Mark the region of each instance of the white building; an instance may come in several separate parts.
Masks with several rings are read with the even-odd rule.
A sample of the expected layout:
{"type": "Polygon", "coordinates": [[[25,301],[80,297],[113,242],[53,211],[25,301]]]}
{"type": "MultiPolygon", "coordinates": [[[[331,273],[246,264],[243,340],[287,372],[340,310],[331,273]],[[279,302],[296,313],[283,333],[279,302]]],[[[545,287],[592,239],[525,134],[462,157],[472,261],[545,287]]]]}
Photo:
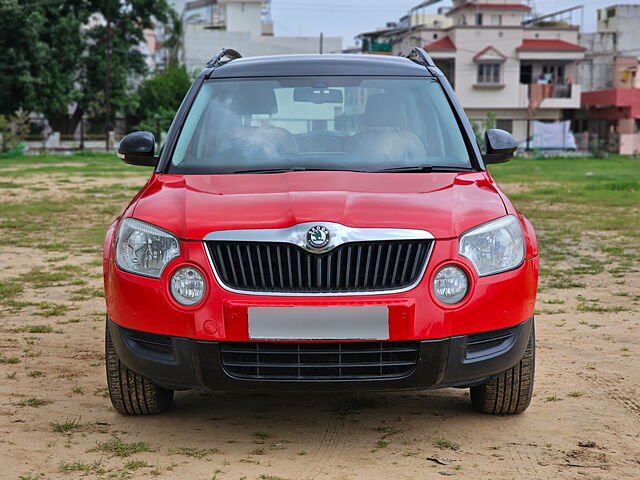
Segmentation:
{"type": "Polygon", "coordinates": [[[238,51],[244,56],[256,56],[301,53],[328,53],[340,51],[342,47],[342,39],[338,37],[327,37],[321,38],[316,36],[300,37],[282,37],[273,35],[273,27],[270,17],[268,0],[202,0],[185,3],[185,9],[191,5],[201,6],[199,18],[189,11],[184,11],[185,26],[183,52],[185,64],[188,70],[198,70],[222,48],[232,48],[238,51]]]}
{"type": "Polygon", "coordinates": [[[583,91],[591,91],[614,88],[614,71],[612,67],[616,57],[640,57],[640,5],[625,4],[627,5],[612,5],[597,11],[597,32],[580,35],[580,44],[588,49],[585,60],[580,66],[583,91]]]}
{"type": "Polygon", "coordinates": [[[471,120],[482,121],[490,111],[497,116],[498,126],[512,132],[518,140],[526,139],[529,120],[561,120],[569,117],[567,110],[579,109],[581,91],[578,64],[584,57],[586,49],[578,44],[579,27],[562,22],[525,22],[531,10],[530,5],[512,0],[453,0],[453,8],[446,13],[454,25],[445,28],[426,27],[416,30],[394,45],[393,53],[399,53],[415,46],[423,46],[450,80],[463,107],[471,120]]]}
{"type": "Polygon", "coordinates": [[[596,32],[583,35],[580,43],[588,49],[585,60],[581,64],[581,77],[583,82],[582,109],[576,116],[576,126],[581,130],[587,132],[590,139],[594,140],[605,141],[610,151],[623,154],[636,154],[640,152],[640,5],[613,5],[598,10],[598,23],[596,32]]]}

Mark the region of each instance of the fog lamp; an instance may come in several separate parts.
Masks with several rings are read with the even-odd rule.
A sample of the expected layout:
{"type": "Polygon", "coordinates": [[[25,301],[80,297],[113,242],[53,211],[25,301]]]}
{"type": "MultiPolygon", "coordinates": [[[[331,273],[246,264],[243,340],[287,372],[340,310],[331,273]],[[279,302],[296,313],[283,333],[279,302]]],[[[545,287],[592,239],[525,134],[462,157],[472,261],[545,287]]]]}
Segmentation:
{"type": "Polygon", "coordinates": [[[433,284],[433,289],[436,296],[441,302],[448,304],[455,304],[461,301],[467,295],[469,284],[468,278],[464,270],[459,267],[452,265],[448,265],[439,270],[434,279],[433,284]]]}
{"type": "Polygon", "coordinates": [[[196,269],[189,266],[185,266],[176,270],[171,277],[170,284],[170,288],[172,295],[176,301],[182,305],[191,306],[196,304],[201,301],[205,293],[205,281],[201,273],[196,269]]]}

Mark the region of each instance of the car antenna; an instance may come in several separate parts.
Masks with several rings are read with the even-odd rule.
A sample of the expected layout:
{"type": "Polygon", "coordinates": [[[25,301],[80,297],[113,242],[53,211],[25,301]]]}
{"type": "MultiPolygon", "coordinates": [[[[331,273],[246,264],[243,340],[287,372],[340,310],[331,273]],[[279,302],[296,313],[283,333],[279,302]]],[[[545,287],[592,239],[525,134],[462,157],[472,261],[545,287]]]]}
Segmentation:
{"type": "Polygon", "coordinates": [[[207,78],[212,74],[214,69],[225,64],[242,57],[240,53],[233,49],[222,48],[220,52],[206,63],[206,67],[213,69],[208,73],[207,78]]]}
{"type": "Polygon", "coordinates": [[[418,47],[414,47],[402,56],[408,59],[423,66],[428,67],[436,67],[436,66],[431,57],[424,49],[418,47]]]}

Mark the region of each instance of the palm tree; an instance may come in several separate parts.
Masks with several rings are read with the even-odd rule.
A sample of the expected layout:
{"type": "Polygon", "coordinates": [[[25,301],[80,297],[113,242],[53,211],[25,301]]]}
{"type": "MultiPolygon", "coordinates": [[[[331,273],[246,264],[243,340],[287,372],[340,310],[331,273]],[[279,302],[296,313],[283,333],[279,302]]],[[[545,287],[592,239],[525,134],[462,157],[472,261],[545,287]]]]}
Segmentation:
{"type": "Polygon", "coordinates": [[[182,15],[179,15],[172,7],[169,11],[169,18],[167,23],[164,27],[165,33],[165,40],[163,46],[167,51],[167,54],[165,58],[165,68],[167,69],[180,66],[182,62],[180,57],[183,41],[183,34],[184,32],[182,15]]]}

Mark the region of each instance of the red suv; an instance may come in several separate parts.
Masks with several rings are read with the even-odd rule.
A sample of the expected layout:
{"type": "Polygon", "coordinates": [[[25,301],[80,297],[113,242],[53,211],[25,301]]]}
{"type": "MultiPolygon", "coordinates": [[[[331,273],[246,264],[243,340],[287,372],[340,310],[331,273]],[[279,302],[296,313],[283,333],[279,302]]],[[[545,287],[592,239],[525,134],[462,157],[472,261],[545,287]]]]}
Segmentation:
{"type": "Polygon", "coordinates": [[[152,134],[140,131],[126,136],[119,145],[119,158],[130,164],[155,166],[153,176],[107,232],[104,248],[104,276],[107,308],[106,362],[109,391],[114,408],[123,415],[160,413],[170,405],[175,390],[194,389],[296,391],[419,389],[450,387],[471,388],[471,404],[482,413],[522,413],[531,401],[534,372],[534,307],[539,267],[534,229],[494,183],[484,165],[510,160],[517,145],[510,133],[488,129],[484,138],[486,154],[480,152],[471,127],[447,80],[422,49],[414,49],[406,57],[315,55],[243,58],[234,50],[222,50],[197,77],[177,113],[158,158],[152,134]]]}

